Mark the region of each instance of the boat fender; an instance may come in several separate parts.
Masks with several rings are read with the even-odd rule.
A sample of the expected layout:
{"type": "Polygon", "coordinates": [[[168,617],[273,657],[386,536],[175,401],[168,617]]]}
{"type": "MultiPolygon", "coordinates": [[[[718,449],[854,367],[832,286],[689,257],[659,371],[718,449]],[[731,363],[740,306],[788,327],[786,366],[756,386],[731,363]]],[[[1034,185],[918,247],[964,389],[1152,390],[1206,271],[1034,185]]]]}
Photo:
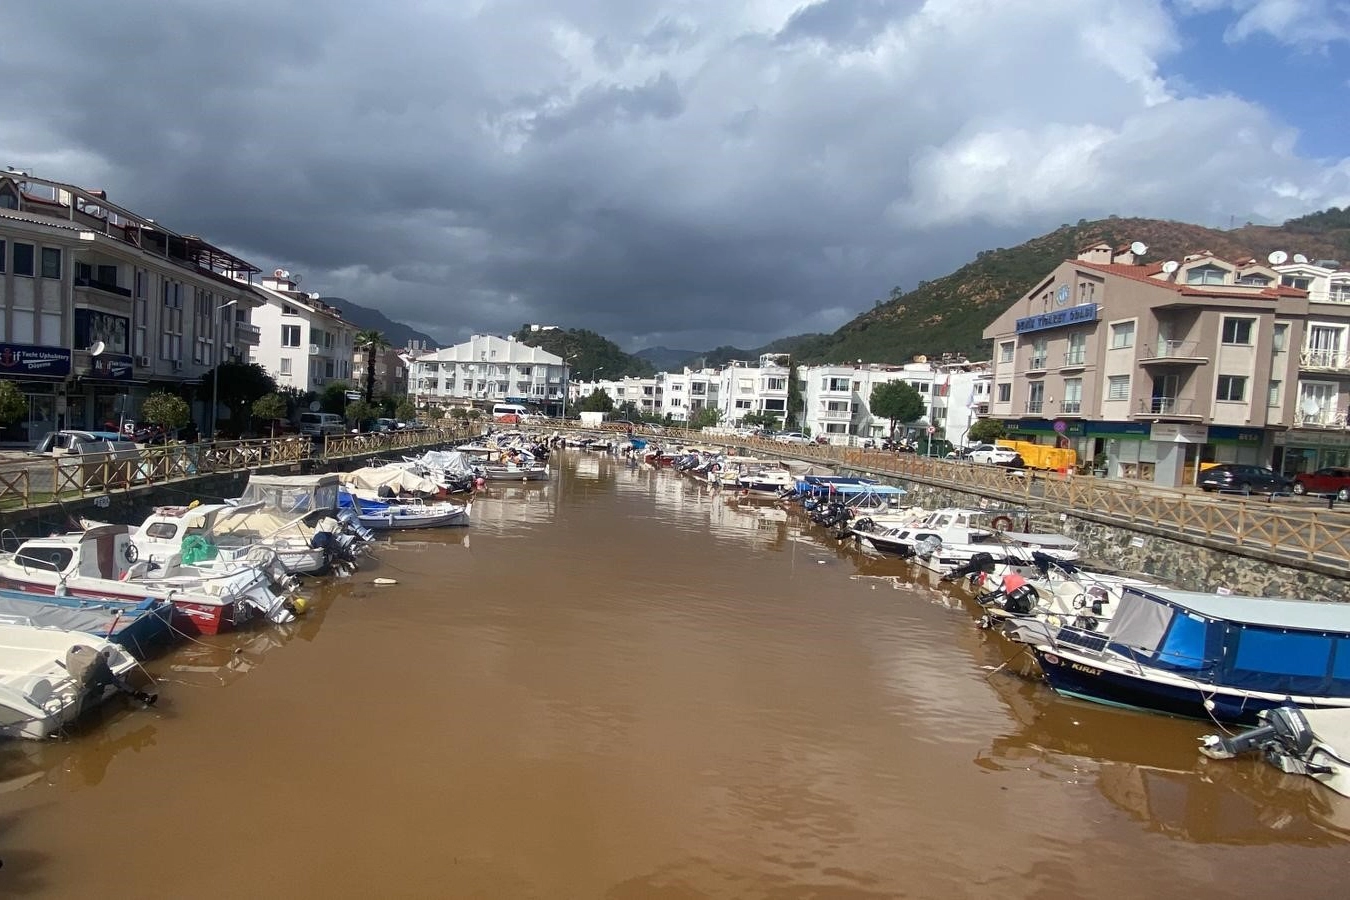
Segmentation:
{"type": "Polygon", "coordinates": [[[294,615],[299,616],[303,615],[308,610],[309,602],[303,597],[296,596],[288,599],[283,602],[283,607],[294,615]]]}
{"type": "Polygon", "coordinates": [[[992,528],[997,531],[1006,531],[1012,528],[1014,523],[1012,518],[1006,515],[1002,515],[994,518],[991,523],[992,528]]]}

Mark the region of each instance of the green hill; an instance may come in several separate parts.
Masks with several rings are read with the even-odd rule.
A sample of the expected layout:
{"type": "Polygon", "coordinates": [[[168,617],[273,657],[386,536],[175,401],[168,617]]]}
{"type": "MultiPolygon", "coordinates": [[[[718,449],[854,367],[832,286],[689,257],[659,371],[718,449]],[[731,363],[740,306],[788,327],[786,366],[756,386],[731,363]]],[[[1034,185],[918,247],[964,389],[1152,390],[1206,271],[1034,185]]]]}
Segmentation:
{"type": "Polygon", "coordinates": [[[641,377],[653,375],[656,371],[648,360],[624,352],[613,342],[594,332],[584,329],[545,329],[536,331],[525,325],[514,334],[515,339],[527,345],[538,347],[569,361],[573,380],[591,380],[596,376],[607,379],[629,376],[641,377]]]}
{"type": "Polygon", "coordinates": [[[905,292],[894,289],[889,297],[822,340],[806,342],[795,352],[801,362],[843,362],[861,358],[873,362],[903,363],[917,354],[936,355],[947,351],[987,357],[990,349],[981,337],[984,327],[1063,260],[1074,257],[1080,247],[1103,239],[1117,246],[1140,240],[1148,246],[1147,261],[1177,259],[1206,249],[1224,258],[1265,257],[1274,249],[1303,253],[1311,259],[1350,260],[1350,210],[1333,209],[1288,221],[1282,226],[1247,226],[1227,231],[1165,220],[1117,217],[1065,226],[1012,248],[981,251],[974,260],[954,272],[905,292]]]}

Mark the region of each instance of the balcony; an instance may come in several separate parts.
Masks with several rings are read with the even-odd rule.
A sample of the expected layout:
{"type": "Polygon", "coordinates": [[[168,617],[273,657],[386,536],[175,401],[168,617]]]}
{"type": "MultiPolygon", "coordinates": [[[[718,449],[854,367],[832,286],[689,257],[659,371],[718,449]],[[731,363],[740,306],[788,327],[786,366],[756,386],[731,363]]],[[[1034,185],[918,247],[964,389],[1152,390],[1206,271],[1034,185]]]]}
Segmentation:
{"type": "Polygon", "coordinates": [[[819,413],[819,418],[823,420],[840,421],[851,421],[852,413],[846,410],[824,410],[819,413]]]}
{"type": "Polygon", "coordinates": [[[1209,358],[1201,354],[1198,341],[1182,341],[1159,338],[1141,344],[1141,365],[1204,365],[1210,362],[1209,358]]]}
{"type": "Polygon", "coordinates": [[[1082,409],[1082,404],[1080,400],[1066,400],[1061,405],[1061,413],[1065,415],[1081,415],[1082,409]]]}
{"type": "Polygon", "coordinates": [[[1028,400],[1025,405],[1025,411],[1030,414],[1040,414],[1043,412],[1044,404],[1044,400],[1028,400]]]}
{"type": "Polygon", "coordinates": [[[1135,416],[1139,418],[1180,419],[1194,419],[1198,420],[1202,417],[1196,409],[1194,399],[1163,396],[1139,399],[1135,416]]]}
{"type": "Polygon", "coordinates": [[[1306,349],[1300,352],[1300,368],[1328,372],[1343,372],[1350,371],[1350,353],[1337,349],[1306,349]]]}
{"type": "Polygon", "coordinates": [[[1048,356],[1043,353],[1038,355],[1033,355],[1029,358],[1028,371],[1043,371],[1047,369],[1047,364],[1048,356]]]}
{"type": "Polygon", "coordinates": [[[257,326],[247,322],[237,321],[235,324],[235,339],[237,343],[248,345],[259,345],[261,341],[261,329],[257,326]]]}
{"type": "Polygon", "coordinates": [[[310,344],[309,347],[309,355],[314,356],[320,355],[323,349],[317,344],[310,344]]]}
{"type": "Polygon", "coordinates": [[[1338,411],[1331,403],[1313,413],[1296,412],[1297,427],[1316,428],[1335,428],[1339,429],[1347,427],[1347,418],[1350,414],[1350,410],[1344,410],[1338,411]]]}
{"type": "Polygon", "coordinates": [[[1061,368],[1065,369],[1084,368],[1086,364],[1086,352],[1085,348],[1078,348],[1067,351],[1064,355],[1064,360],[1061,368]]]}
{"type": "Polygon", "coordinates": [[[104,281],[91,276],[87,277],[75,276],[74,287],[95,290],[125,298],[131,298],[132,294],[131,289],[118,286],[115,282],[104,281]]]}

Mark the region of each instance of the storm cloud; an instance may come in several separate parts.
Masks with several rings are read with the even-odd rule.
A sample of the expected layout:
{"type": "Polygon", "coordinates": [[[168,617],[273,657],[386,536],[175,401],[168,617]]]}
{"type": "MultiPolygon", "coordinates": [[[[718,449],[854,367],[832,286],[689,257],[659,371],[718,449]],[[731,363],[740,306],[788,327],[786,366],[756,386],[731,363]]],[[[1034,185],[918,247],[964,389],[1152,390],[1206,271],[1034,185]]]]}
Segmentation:
{"type": "MultiPolygon", "coordinates": [[[[0,63],[7,93],[0,163],[110,192],[111,199],[180,231],[199,234],[268,269],[279,264],[304,275],[303,287],[370,305],[448,341],[536,322],[592,328],[630,347],[752,345],[782,334],[835,328],[890,290],[947,272],[987,246],[1010,245],[1067,221],[1110,214],[1165,216],[1208,224],[1279,219],[1350,200],[1350,160],[1301,157],[1295,130],[1275,112],[1235,95],[1196,95],[1163,74],[1193,13],[1228,15],[1230,42],[1273,27],[1296,6],[1329,15],[1317,0],[1038,0],[1032,4],[997,0],[851,0],[652,3],[645,0],[479,0],[459,3],[248,0],[119,5],[69,1],[32,6],[15,24],[0,63]]],[[[1318,34],[1339,41],[1334,21],[1318,34]]]]}

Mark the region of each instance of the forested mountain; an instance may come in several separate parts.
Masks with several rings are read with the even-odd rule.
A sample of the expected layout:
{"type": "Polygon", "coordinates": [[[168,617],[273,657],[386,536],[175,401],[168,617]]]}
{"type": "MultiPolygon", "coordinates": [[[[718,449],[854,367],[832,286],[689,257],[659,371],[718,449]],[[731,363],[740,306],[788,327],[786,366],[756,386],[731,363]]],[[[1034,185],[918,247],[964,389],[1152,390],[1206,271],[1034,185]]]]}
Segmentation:
{"type": "Polygon", "coordinates": [[[651,376],[656,370],[648,360],[623,352],[617,344],[594,332],[584,329],[566,329],[554,328],[535,331],[526,324],[513,335],[520,342],[557,355],[569,362],[573,380],[591,380],[595,377],[610,379],[626,376],[651,376]]]}
{"type": "Polygon", "coordinates": [[[988,324],[1063,260],[1074,257],[1080,247],[1103,239],[1118,247],[1139,240],[1149,247],[1146,261],[1178,260],[1188,254],[1208,250],[1223,258],[1254,257],[1264,259],[1273,249],[1302,253],[1312,259],[1350,260],[1350,210],[1331,209],[1288,221],[1282,226],[1245,226],[1227,231],[1165,220],[1116,217],[1067,225],[1015,247],[980,251],[974,260],[947,276],[918,284],[912,291],[892,290],[890,297],[852,320],[822,342],[808,342],[796,353],[800,362],[844,362],[860,358],[872,362],[906,363],[916,354],[964,353],[985,356],[990,350],[980,335],[988,324]]]}
{"type": "Polygon", "coordinates": [[[428,335],[400,322],[392,320],[379,310],[363,306],[347,299],[338,297],[321,297],[322,302],[337,308],[347,322],[351,323],[359,330],[372,330],[381,332],[393,347],[400,348],[407,346],[410,340],[421,341],[430,347],[439,347],[440,343],[428,335]]]}

